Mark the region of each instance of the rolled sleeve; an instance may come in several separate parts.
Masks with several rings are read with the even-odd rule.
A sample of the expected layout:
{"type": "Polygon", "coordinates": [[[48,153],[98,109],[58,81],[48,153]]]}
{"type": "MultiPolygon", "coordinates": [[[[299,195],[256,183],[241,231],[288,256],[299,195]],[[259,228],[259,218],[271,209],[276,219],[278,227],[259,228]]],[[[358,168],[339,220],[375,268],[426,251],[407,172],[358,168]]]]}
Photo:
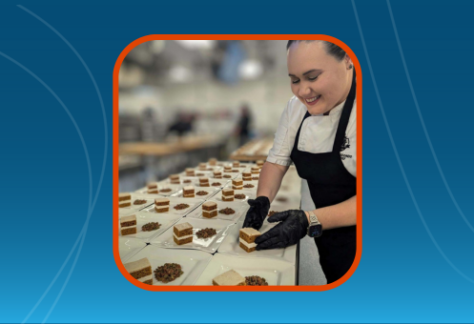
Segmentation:
{"type": "Polygon", "coordinates": [[[292,162],[290,157],[291,153],[289,142],[289,131],[288,133],[289,125],[289,103],[281,116],[277,130],[274,137],[273,147],[270,150],[266,160],[272,163],[284,166],[290,166],[292,162]]]}

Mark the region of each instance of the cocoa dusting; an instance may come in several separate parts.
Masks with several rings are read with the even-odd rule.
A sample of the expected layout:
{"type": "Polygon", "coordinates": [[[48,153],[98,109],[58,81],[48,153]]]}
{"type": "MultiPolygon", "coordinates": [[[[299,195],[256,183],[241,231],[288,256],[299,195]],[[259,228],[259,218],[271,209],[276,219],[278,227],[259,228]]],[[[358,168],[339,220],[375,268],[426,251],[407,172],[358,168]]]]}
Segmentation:
{"type": "Polygon", "coordinates": [[[141,205],[146,203],[146,200],[142,200],[139,199],[135,200],[133,204],[136,205],[141,205]]]}
{"type": "Polygon", "coordinates": [[[247,276],[245,277],[246,285],[249,286],[268,286],[267,280],[263,278],[258,276],[247,276]]]}
{"type": "Polygon", "coordinates": [[[182,210],[190,207],[190,205],[186,204],[182,203],[184,204],[179,204],[174,207],[174,209],[178,210],[182,210]]]}
{"type": "Polygon", "coordinates": [[[245,199],[246,197],[246,195],[244,194],[235,194],[234,197],[236,199],[245,199]]]}
{"type": "Polygon", "coordinates": [[[199,196],[204,196],[208,194],[208,192],[206,191],[199,191],[195,194],[199,196]]]}
{"type": "Polygon", "coordinates": [[[142,231],[151,231],[159,229],[161,226],[161,224],[157,222],[151,222],[142,226],[142,231]]]}
{"type": "Polygon", "coordinates": [[[246,188],[254,188],[254,185],[250,184],[247,184],[242,187],[246,188]]]}
{"type": "Polygon", "coordinates": [[[159,267],[154,271],[155,277],[157,280],[166,283],[173,281],[177,278],[180,277],[183,273],[181,266],[181,265],[174,263],[165,263],[164,265],[159,267]]]}
{"type": "Polygon", "coordinates": [[[226,208],[219,210],[220,215],[221,214],[230,215],[235,213],[235,211],[233,209],[229,208],[226,208]]]}
{"type": "Polygon", "coordinates": [[[215,235],[216,235],[216,230],[212,228],[206,228],[197,232],[196,235],[198,238],[205,239],[209,238],[215,235]]]}

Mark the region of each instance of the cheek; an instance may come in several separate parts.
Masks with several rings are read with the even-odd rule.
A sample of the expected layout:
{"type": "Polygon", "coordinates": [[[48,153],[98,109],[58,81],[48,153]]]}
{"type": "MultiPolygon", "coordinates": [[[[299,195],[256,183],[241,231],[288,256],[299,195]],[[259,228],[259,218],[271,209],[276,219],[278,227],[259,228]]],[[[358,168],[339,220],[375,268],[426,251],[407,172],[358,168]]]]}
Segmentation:
{"type": "Polygon", "coordinates": [[[298,97],[298,86],[292,83],[291,84],[291,90],[294,95],[298,97]]]}

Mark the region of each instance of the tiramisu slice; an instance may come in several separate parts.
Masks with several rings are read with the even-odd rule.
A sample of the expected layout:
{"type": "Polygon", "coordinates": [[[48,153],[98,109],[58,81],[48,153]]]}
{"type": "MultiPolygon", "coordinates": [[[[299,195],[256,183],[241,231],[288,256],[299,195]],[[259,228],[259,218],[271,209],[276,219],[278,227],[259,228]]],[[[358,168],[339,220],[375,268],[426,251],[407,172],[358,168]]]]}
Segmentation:
{"type": "Polygon", "coordinates": [[[205,177],[200,177],[199,180],[199,185],[202,187],[207,187],[211,186],[209,184],[209,178],[205,177]]]}
{"type": "Polygon", "coordinates": [[[207,201],[202,205],[203,217],[207,218],[211,218],[217,216],[218,213],[217,208],[217,203],[215,202],[207,201]]]}
{"type": "Polygon", "coordinates": [[[243,188],[243,182],[242,178],[237,178],[232,180],[232,188],[235,190],[242,190],[243,188]]]}
{"type": "Polygon", "coordinates": [[[227,189],[223,189],[222,192],[222,200],[225,201],[234,201],[234,190],[229,188],[227,189]]]}
{"type": "Polygon", "coordinates": [[[180,178],[178,174],[172,174],[174,175],[170,175],[169,178],[171,184],[180,184],[180,178]]]}
{"type": "Polygon", "coordinates": [[[199,163],[199,170],[204,171],[207,169],[207,163],[199,163]]]}
{"type": "Polygon", "coordinates": [[[179,224],[174,226],[173,231],[173,237],[174,241],[177,245],[181,245],[189,243],[193,241],[193,229],[192,225],[186,222],[186,223],[179,224]]]}
{"type": "Polygon", "coordinates": [[[131,194],[129,193],[120,193],[119,196],[119,202],[122,201],[131,200],[131,194]]]}
{"type": "Polygon", "coordinates": [[[135,234],[137,233],[137,227],[136,229],[137,221],[136,215],[131,215],[129,216],[121,217],[120,219],[121,233],[122,235],[126,235],[135,234]]]}
{"type": "Polygon", "coordinates": [[[232,173],[232,167],[227,165],[225,166],[224,167],[224,172],[230,173],[231,171],[232,173]]]}
{"type": "Polygon", "coordinates": [[[213,173],[213,177],[217,179],[222,179],[222,172],[220,171],[214,171],[213,173]]]}
{"type": "Polygon", "coordinates": [[[183,197],[188,198],[194,198],[195,196],[195,190],[193,186],[185,186],[183,189],[183,197]]]}
{"type": "Polygon", "coordinates": [[[217,159],[215,158],[210,158],[208,162],[209,165],[212,166],[216,166],[217,162],[217,159]]]}
{"type": "Polygon", "coordinates": [[[147,258],[142,258],[142,259],[124,264],[124,266],[127,271],[131,276],[140,281],[146,284],[152,285],[153,283],[153,277],[151,264],[147,258]]]}
{"type": "Polygon", "coordinates": [[[239,246],[247,252],[249,253],[255,251],[256,248],[255,239],[261,235],[262,234],[258,231],[252,228],[242,228],[241,230],[240,228],[239,239],[239,246]]]}
{"type": "Polygon", "coordinates": [[[260,172],[260,168],[257,166],[252,166],[251,169],[251,173],[254,174],[259,174],[260,172]]]}
{"type": "Polygon", "coordinates": [[[264,161],[262,160],[257,160],[256,163],[259,168],[262,168],[264,164],[264,161]]]}
{"type": "Polygon", "coordinates": [[[252,179],[252,172],[251,174],[250,170],[246,170],[244,171],[243,171],[242,175],[243,181],[251,181],[252,179]]]}
{"type": "Polygon", "coordinates": [[[238,161],[233,161],[232,166],[234,168],[239,168],[240,166],[240,162],[238,161]]]}
{"type": "Polygon", "coordinates": [[[195,170],[192,168],[187,168],[185,169],[186,175],[186,176],[190,177],[194,177],[195,175],[195,170]]]}
{"type": "Polygon", "coordinates": [[[164,213],[169,212],[170,203],[170,199],[168,198],[158,198],[156,199],[155,200],[155,211],[158,213],[164,213]]]}
{"type": "Polygon", "coordinates": [[[216,277],[212,280],[213,285],[216,286],[245,286],[246,284],[245,278],[243,277],[234,270],[230,270],[216,277]]]}

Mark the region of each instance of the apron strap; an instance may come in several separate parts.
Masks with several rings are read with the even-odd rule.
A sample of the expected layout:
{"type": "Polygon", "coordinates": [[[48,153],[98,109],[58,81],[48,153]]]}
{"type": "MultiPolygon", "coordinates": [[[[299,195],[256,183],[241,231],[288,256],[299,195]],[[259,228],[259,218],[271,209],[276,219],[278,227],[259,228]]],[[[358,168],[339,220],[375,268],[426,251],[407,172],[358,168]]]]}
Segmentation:
{"type": "Polygon", "coordinates": [[[356,81],[355,70],[353,73],[353,78],[351,88],[348,96],[344,105],[343,109],[339,123],[333,148],[333,153],[339,153],[344,142],[345,134],[347,126],[352,110],[356,92],[356,86],[355,79],[356,81]]]}

